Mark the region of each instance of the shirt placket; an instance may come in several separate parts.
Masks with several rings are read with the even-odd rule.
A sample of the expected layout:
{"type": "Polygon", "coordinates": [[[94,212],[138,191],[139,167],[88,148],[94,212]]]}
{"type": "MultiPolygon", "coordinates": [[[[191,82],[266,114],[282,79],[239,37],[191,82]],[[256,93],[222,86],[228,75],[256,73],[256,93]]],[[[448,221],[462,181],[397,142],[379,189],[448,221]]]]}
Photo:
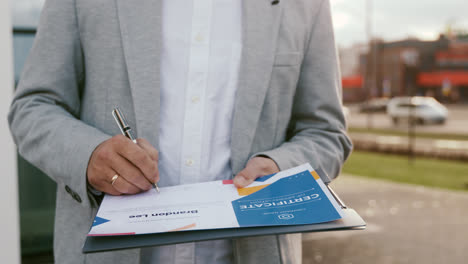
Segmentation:
{"type": "Polygon", "coordinates": [[[181,182],[188,183],[198,182],[201,171],[201,161],[203,128],[206,99],[205,94],[207,89],[210,51],[211,22],[212,16],[212,0],[193,0],[193,6],[192,25],[187,86],[185,93],[185,108],[183,137],[181,167],[181,182]]]}

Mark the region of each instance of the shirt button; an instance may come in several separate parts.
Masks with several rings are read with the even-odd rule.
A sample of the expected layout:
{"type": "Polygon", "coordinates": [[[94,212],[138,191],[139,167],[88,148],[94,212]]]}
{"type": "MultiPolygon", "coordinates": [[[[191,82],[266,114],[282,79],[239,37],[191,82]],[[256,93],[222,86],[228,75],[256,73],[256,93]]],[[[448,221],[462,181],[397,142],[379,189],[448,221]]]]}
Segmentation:
{"type": "Polygon", "coordinates": [[[192,166],[194,164],[194,160],[190,159],[187,159],[185,163],[187,167],[188,166],[192,166]]]}
{"type": "Polygon", "coordinates": [[[193,96],[191,99],[192,103],[198,103],[200,101],[200,97],[198,96],[193,96]]]}
{"type": "Polygon", "coordinates": [[[73,198],[79,203],[83,202],[82,201],[79,195],[75,193],[75,194],[72,195],[73,198]]]}
{"type": "Polygon", "coordinates": [[[199,43],[203,42],[204,41],[204,37],[202,33],[198,33],[195,37],[195,41],[199,43]]]}

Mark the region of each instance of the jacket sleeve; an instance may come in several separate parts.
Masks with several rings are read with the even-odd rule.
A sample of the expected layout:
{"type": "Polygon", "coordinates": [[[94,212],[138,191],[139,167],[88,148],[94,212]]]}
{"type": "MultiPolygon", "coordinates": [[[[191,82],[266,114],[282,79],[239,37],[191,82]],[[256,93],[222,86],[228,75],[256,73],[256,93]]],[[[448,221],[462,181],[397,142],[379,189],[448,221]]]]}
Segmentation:
{"type": "Polygon", "coordinates": [[[34,44],[24,69],[10,109],[8,119],[13,137],[21,155],[27,160],[50,176],[57,183],[59,188],[63,188],[78,202],[85,206],[89,205],[87,189],[86,171],[90,156],[96,147],[110,136],[79,120],[80,112],[80,98],[83,91],[84,74],[83,67],[83,56],[80,41],[74,0],[47,0],[44,6],[34,44]]]}
{"type": "MultiPolygon", "coordinates": [[[[323,0],[311,29],[308,46],[306,50],[301,69],[300,77],[296,91],[290,123],[288,130],[288,140],[276,149],[256,154],[268,156],[273,159],[282,170],[308,162],[315,168],[322,168],[332,180],[338,175],[344,162],[351,152],[352,144],[346,134],[346,125],[342,109],[342,103],[341,80],[334,37],[329,0],[323,0]]],[[[330,179],[322,179],[328,182],[330,179]]]]}

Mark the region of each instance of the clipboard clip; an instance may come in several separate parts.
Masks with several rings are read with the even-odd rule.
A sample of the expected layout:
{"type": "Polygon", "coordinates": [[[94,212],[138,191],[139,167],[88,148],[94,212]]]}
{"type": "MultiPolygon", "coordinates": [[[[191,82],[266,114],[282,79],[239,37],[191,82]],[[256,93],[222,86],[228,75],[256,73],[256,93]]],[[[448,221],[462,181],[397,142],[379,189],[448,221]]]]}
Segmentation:
{"type": "Polygon", "coordinates": [[[329,185],[329,184],[331,181],[331,180],[325,171],[324,171],[320,168],[319,168],[315,170],[320,177],[324,180],[325,185],[328,189],[334,198],[341,207],[342,209],[346,209],[348,208],[335,192],[333,190],[329,185]]]}
{"type": "Polygon", "coordinates": [[[343,209],[347,209],[347,207],[344,203],[339,197],[333,190],[329,185],[328,182],[326,185],[328,189],[337,202],[341,207],[343,209]]]}

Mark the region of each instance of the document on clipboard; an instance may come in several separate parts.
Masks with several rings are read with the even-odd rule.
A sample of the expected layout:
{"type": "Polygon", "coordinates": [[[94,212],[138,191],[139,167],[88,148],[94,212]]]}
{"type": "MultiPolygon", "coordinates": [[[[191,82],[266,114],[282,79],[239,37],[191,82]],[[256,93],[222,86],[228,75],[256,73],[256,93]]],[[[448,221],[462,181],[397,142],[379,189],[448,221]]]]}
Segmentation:
{"type": "Polygon", "coordinates": [[[329,222],[343,218],[345,207],[323,182],[320,176],[323,172],[319,169],[314,170],[308,163],[294,168],[259,178],[247,187],[236,189],[231,180],[209,182],[160,188],[160,194],[153,190],[147,192],[129,196],[105,196],[89,231],[88,237],[136,235],[186,231],[255,227],[305,225],[329,222]]]}

